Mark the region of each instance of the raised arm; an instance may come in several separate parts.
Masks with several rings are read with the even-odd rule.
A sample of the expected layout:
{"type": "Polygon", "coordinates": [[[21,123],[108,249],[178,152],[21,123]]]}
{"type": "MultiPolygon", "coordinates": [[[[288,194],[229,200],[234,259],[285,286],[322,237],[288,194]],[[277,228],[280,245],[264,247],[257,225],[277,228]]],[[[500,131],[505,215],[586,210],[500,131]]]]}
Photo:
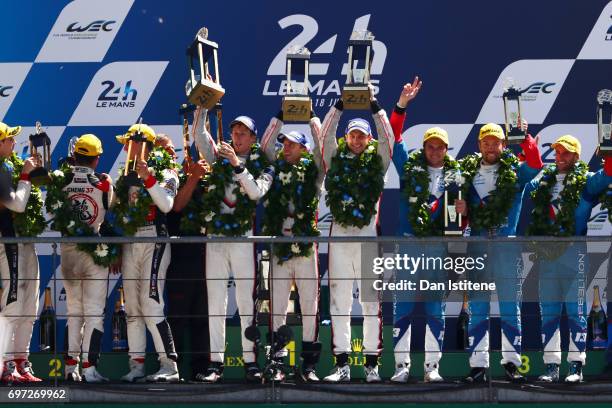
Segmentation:
{"type": "Polygon", "coordinates": [[[283,122],[283,114],[281,110],[277,115],[277,116],[272,118],[262,138],[261,143],[261,147],[268,160],[273,163],[276,159],[276,141],[284,123],[283,122]]]}
{"type": "Polygon", "coordinates": [[[25,211],[30,195],[32,185],[29,179],[29,173],[37,166],[33,158],[29,158],[25,160],[20,179],[15,190],[10,187],[10,191],[6,194],[7,198],[1,204],[5,207],[14,212],[21,213],[25,211]]]}
{"type": "Polygon", "coordinates": [[[335,156],[338,146],[336,136],[339,121],[343,111],[343,104],[342,99],[339,99],[333,107],[329,111],[325,117],[321,127],[320,136],[322,140],[320,139],[324,173],[326,173],[330,167],[331,163],[331,159],[335,156]]]}
{"type": "Polygon", "coordinates": [[[377,129],[378,141],[378,153],[382,160],[384,172],[388,169],[392,159],[395,140],[391,126],[386,113],[379,105],[377,101],[374,98],[371,103],[374,121],[377,129]]]}
{"type": "Polygon", "coordinates": [[[218,153],[216,143],[206,128],[207,110],[199,107],[194,114],[194,122],[197,122],[197,126],[194,133],[194,140],[199,151],[207,162],[212,164],[216,160],[218,153]]]}
{"type": "Polygon", "coordinates": [[[323,162],[322,149],[320,137],[321,129],[321,123],[319,118],[315,116],[314,112],[311,110],[311,118],[309,123],[314,144],[312,151],[314,161],[319,173],[317,179],[317,186],[320,190],[321,185],[322,185],[325,174],[324,166],[323,162]]]}

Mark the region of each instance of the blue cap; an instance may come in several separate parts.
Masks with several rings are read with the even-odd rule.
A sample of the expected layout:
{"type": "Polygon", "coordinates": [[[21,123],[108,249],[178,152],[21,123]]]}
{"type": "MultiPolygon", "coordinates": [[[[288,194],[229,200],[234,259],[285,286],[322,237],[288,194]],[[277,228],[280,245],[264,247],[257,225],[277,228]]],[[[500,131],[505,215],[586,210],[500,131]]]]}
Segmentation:
{"type": "Polygon", "coordinates": [[[239,116],[233,120],[230,124],[230,129],[236,124],[240,123],[247,127],[250,131],[256,135],[257,135],[257,129],[255,123],[255,121],[251,118],[247,116],[239,116]]]}
{"type": "Polygon", "coordinates": [[[298,131],[289,131],[291,132],[284,133],[280,133],[277,139],[281,143],[286,139],[299,144],[305,147],[309,150],[310,150],[310,145],[306,136],[302,133],[298,131]]]}
{"type": "Polygon", "coordinates": [[[350,120],[347,126],[346,130],[346,134],[350,133],[353,130],[358,130],[362,132],[367,135],[371,135],[371,130],[369,122],[367,120],[360,118],[356,118],[351,120],[350,120]]]}

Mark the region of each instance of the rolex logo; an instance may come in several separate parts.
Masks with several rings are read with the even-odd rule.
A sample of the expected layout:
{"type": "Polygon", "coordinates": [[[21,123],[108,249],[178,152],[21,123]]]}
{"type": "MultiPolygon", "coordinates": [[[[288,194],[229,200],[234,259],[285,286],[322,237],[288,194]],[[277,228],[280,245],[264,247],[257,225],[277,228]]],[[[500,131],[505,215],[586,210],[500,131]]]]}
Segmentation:
{"type": "Polygon", "coordinates": [[[363,350],[363,339],[356,338],[351,340],[352,351],[355,353],[361,353],[363,350]]]}

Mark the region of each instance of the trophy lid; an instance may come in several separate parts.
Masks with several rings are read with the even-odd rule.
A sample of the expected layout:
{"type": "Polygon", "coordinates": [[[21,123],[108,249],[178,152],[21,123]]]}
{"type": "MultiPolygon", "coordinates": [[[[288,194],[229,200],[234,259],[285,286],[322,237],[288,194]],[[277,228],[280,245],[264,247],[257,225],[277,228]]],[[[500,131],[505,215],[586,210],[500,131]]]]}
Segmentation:
{"type": "Polygon", "coordinates": [[[597,100],[598,104],[602,105],[604,104],[608,104],[612,103],[612,90],[607,89],[603,89],[598,92],[597,96],[597,100]]]}
{"type": "Polygon", "coordinates": [[[503,90],[503,97],[509,99],[514,100],[518,99],[522,92],[519,88],[514,78],[512,77],[505,77],[502,84],[503,90]]]}
{"type": "Polygon", "coordinates": [[[213,50],[219,48],[217,43],[212,41],[208,40],[208,29],[205,27],[203,27],[198,30],[192,43],[188,48],[186,52],[187,55],[193,57],[197,56],[198,50],[198,45],[202,44],[203,59],[206,61],[212,57],[213,50]]]}
{"type": "Polygon", "coordinates": [[[353,31],[349,40],[349,44],[358,43],[367,43],[371,44],[375,38],[372,32],[366,29],[361,29],[359,30],[355,30],[353,31]]]}
{"type": "Polygon", "coordinates": [[[298,45],[292,45],[287,49],[287,53],[286,55],[287,59],[309,59],[311,54],[309,50],[305,47],[298,45]]]}

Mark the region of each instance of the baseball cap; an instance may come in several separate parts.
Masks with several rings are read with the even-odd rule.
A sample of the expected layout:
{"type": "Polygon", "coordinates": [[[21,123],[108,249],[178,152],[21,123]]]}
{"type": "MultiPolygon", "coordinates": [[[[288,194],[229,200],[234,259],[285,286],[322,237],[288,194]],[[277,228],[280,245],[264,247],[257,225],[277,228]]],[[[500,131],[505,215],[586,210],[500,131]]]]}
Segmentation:
{"type": "Polygon", "coordinates": [[[78,138],[75,144],[74,152],[86,156],[99,156],[103,151],[101,142],[99,138],[92,134],[85,134],[78,138]]]}
{"type": "Polygon", "coordinates": [[[2,122],[0,122],[0,141],[10,137],[13,137],[17,135],[21,132],[21,126],[19,126],[11,127],[6,124],[2,122]]]}
{"type": "Polygon", "coordinates": [[[289,131],[291,132],[284,133],[280,133],[277,139],[281,143],[286,139],[299,144],[305,147],[309,150],[310,150],[310,146],[307,137],[302,133],[298,131],[289,131]]]}
{"type": "Polygon", "coordinates": [[[449,141],[447,132],[443,129],[439,127],[432,127],[427,130],[424,135],[423,139],[423,143],[431,139],[436,138],[440,140],[446,144],[447,146],[449,145],[449,141]]]}
{"type": "Polygon", "coordinates": [[[493,136],[501,140],[505,140],[504,130],[498,125],[494,123],[488,123],[480,128],[478,140],[481,140],[488,136],[493,136]]]}
{"type": "Polygon", "coordinates": [[[257,130],[255,122],[253,119],[247,116],[239,116],[233,120],[230,124],[230,129],[236,124],[240,123],[247,127],[250,131],[256,135],[257,135],[257,130]]]}
{"type": "Polygon", "coordinates": [[[120,135],[116,136],[117,141],[124,144],[133,136],[138,133],[142,134],[145,138],[147,142],[155,142],[156,138],[155,132],[149,125],[145,124],[133,124],[124,135],[120,135]]]}
{"type": "Polygon", "coordinates": [[[553,149],[560,145],[570,152],[580,155],[581,151],[581,144],[578,139],[571,135],[563,135],[556,140],[551,146],[553,149]]]}
{"type": "Polygon", "coordinates": [[[371,135],[371,130],[369,122],[367,120],[360,118],[356,118],[351,120],[350,120],[347,126],[346,130],[346,134],[347,134],[354,130],[358,130],[362,132],[367,135],[371,135]]]}

